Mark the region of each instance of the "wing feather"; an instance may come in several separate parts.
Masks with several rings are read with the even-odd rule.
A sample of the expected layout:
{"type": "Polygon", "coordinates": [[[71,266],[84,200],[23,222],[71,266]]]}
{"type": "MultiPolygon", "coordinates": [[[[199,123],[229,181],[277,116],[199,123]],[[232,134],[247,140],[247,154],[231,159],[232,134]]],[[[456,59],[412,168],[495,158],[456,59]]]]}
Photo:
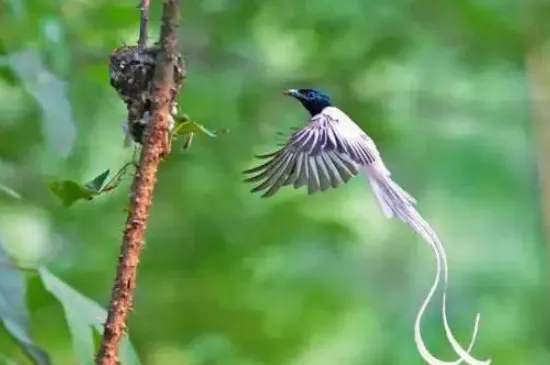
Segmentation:
{"type": "Polygon", "coordinates": [[[255,192],[261,191],[267,189],[276,185],[280,178],[284,174],[285,168],[285,164],[288,164],[289,160],[293,158],[291,154],[284,154],[278,163],[275,165],[273,169],[267,170],[261,174],[266,178],[264,182],[254,188],[252,191],[255,192]]]}
{"type": "Polygon", "coordinates": [[[321,158],[322,158],[327,168],[328,173],[330,177],[331,186],[334,188],[337,188],[343,180],[339,172],[334,163],[326,152],[325,154],[321,154],[321,158]]]}
{"type": "Polygon", "coordinates": [[[320,183],[319,172],[316,165],[315,156],[310,156],[308,159],[308,170],[309,174],[308,185],[308,194],[312,194],[316,192],[320,189],[320,183]]]}
{"type": "Polygon", "coordinates": [[[295,182],[294,184],[294,188],[298,188],[302,186],[306,185],[309,179],[308,162],[308,158],[307,153],[304,152],[300,153],[302,161],[301,169],[300,169],[298,178],[295,182]]]}
{"type": "Polygon", "coordinates": [[[246,178],[246,182],[262,182],[253,188],[252,192],[267,190],[263,196],[273,196],[282,186],[292,186],[297,189],[306,185],[309,194],[338,187],[342,182],[346,183],[354,176],[358,174],[361,167],[371,164],[379,159],[379,154],[372,140],[345,114],[336,108],[328,107],[321,113],[311,118],[309,122],[300,129],[294,130],[283,147],[273,152],[255,157],[268,160],[258,166],[243,171],[248,175],[253,175],[246,178]]]}
{"type": "Polygon", "coordinates": [[[312,158],[316,159],[315,160],[315,163],[318,167],[320,171],[318,175],[319,179],[320,191],[324,191],[331,187],[331,183],[330,178],[331,178],[330,174],[326,166],[322,156],[321,154],[318,155],[312,158]]]}

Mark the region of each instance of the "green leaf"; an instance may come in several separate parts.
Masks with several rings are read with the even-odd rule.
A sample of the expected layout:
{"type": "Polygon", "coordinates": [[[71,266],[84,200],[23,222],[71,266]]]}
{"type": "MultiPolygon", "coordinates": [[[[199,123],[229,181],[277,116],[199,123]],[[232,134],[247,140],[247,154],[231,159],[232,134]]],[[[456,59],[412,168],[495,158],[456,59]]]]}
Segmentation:
{"type": "Polygon", "coordinates": [[[92,334],[94,346],[97,350],[100,347],[102,339],[102,332],[97,329],[98,328],[93,327],[92,330],[92,334]]]}
{"type": "Polygon", "coordinates": [[[2,184],[0,184],[0,191],[16,199],[21,199],[21,195],[12,189],[2,184]]]}
{"type": "Polygon", "coordinates": [[[190,147],[192,143],[194,134],[192,133],[191,133],[184,136],[184,141],[181,147],[181,151],[187,151],[190,147]]]}
{"type": "Polygon", "coordinates": [[[50,147],[60,155],[66,157],[71,151],[74,145],[76,134],[76,129],[74,121],[72,108],[66,83],[59,77],[48,69],[41,54],[36,49],[29,47],[21,47],[21,49],[7,55],[8,62],[14,72],[18,77],[23,88],[37,101],[37,105],[41,107],[43,116],[43,133],[50,147]],[[36,81],[41,79],[41,83],[36,81]]]}
{"type": "Polygon", "coordinates": [[[176,129],[183,124],[187,123],[187,122],[191,121],[190,117],[186,114],[179,114],[174,117],[175,123],[175,129],[176,129]]]}
{"type": "Polygon", "coordinates": [[[65,207],[69,207],[77,201],[80,200],[91,200],[93,196],[97,195],[97,192],[72,180],[65,180],[63,181],[55,181],[48,183],[48,185],[53,194],[57,196],[65,207]]]}
{"type": "Polygon", "coordinates": [[[217,137],[217,133],[209,130],[200,124],[197,123],[190,120],[186,117],[179,119],[177,117],[176,122],[174,129],[174,134],[176,135],[189,134],[197,132],[206,134],[210,137],[217,137]]]}
{"type": "MultiPolygon", "coordinates": [[[[81,364],[86,365],[94,363],[95,348],[93,330],[103,333],[103,325],[107,317],[107,312],[95,302],[81,294],[44,268],[40,268],[39,273],[45,288],[57,298],[63,307],[66,319],[72,339],[74,350],[81,364]]],[[[138,356],[130,342],[128,335],[124,335],[121,342],[119,353],[121,364],[126,365],[139,365],[140,363],[138,356]]]]}
{"type": "Polygon", "coordinates": [[[27,355],[36,365],[47,365],[51,364],[50,358],[46,352],[39,347],[35,345],[30,335],[30,319],[25,300],[26,294],[26,283],[25,278],[20,271],[11,267],[9,263],[11,260],[0,241],[0,319],[5,329],[19,344],[27,355]]]}
{"type": "Polygon", "coordinates": [[[12,360],[7,357],[0,354],[0,364],[7,365],[17,365],[17,363],[16,362],[12,360]]]}
{"type": "Polygon", "coordinates": [[[85,186],[89,189],[98,193],[100,192],[106,180],[109,175],[110,171],[109,169],[108,169],[104,171],[104,172],[97,176],[92,180],[85,184],[85,186]]]}

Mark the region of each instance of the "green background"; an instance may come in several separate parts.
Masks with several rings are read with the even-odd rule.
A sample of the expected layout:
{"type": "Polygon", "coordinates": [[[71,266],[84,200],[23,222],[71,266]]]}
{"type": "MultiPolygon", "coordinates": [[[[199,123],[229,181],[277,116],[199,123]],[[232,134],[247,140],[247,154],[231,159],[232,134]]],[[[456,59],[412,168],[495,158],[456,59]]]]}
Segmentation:
{"type": "MultiPolygon", "coordinates": [[[[215,139],[197,135],[189,153],[174,153],[162,164],[140,266],[134,311],[129,322],[130,336],[143,364],[236,365],[302,365],[423,364],[413,340],[414,317],[433,279],[435,264],[430,248],[405,225],[382,217],[363,178],[356,178],[342,188],[313,196],[289,188],[267,201],[249,193],[240,172],[254,164],[253,155],[271,151],[280,139],[276,133],[305,122],[307,115],[298,104],[280,93],[288,87],[317,87],[331,94],[335,103],[372,135],[396,181],[419,200],[419,209],[436,229],[447,249],[450,272],[449,311],[451,326],[463,344],[467,343],[476,313],[481,312],[480,339],[473,352],[479,359],[492,358],[494,364],[550,364],[546,249],[542,232],[531,110],[533,104],[526,63],[529,29],[537,27],[523,1],[350,0],[241,0],[182,1],[180,47],[188,62],[188,78],[179,99],[181,110],[210,129],[229,128],[231,133],[215,139]]],[[[0,193],[0,234],[7,249],[21,265],[43,264],[77,290],[105,306],[109,299],[128,201],[129,179],[109,195],[65,209],[48,190],[45,182],[55,179],[89,180],[107,168],[117,170],[132,153],[122,147],[125,107],[109,84],[108,54],[119,45],[136,43],[139,28],[137,1],[4,0],[0,2],[0,183],[20,193],[22,200],[0,193]]],[[[59,364],[77,364],[62,309],[35,275],[28,275],[28,299],[33,339],[59,364]]],[[[430,350],[448,360],[456,358],[444,336],[438,302],[430,307],[422,330],[430,350]]],[[[7,334],[0,330],[0,354],[22,365],[29,362],[7,334]]],[[[158,38],[160,1],[152,1],[151,42],[158,38]]],[[[543,34],[548,6],[530,10],[540,18],[543,34]]]]}

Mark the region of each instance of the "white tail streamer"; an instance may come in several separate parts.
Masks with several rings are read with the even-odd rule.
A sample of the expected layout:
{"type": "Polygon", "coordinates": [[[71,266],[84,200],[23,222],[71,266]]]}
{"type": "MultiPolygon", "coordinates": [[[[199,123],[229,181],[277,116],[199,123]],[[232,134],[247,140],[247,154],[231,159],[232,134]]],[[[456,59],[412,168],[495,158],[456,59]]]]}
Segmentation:
{"type": "Polygon", "coordinates": [[[448,284],[448,267],[444,247],[432,228],[414,207],[416,201],[405,191],[391,179],[389,172],[381,161],[364,168],[369,182],[373,190],[378,204],[385,215],[390,218],[394,216],[406,223],[428,243],[434,252],[436,263],[436,275],[432,286],[420,308],[415,319],[414,338],[419,352],[425,361],[431,365],[458,365],[464,361],[470,365],[490,365],[490,360],[481,361],[471,357],[470,352],[477,338],[480,316],[478,312],[475,321],[471,341],[465,351],[453,335],[447,320],[447,308],[446,295],[448,284]],[[454,361],[443,361],[433,356],[427,348],[422,338],[420,324],[427,307],[440,283],[440,275],[443,268],[442,316],[446,336],[454,350],[460,358],[454,361]]]}

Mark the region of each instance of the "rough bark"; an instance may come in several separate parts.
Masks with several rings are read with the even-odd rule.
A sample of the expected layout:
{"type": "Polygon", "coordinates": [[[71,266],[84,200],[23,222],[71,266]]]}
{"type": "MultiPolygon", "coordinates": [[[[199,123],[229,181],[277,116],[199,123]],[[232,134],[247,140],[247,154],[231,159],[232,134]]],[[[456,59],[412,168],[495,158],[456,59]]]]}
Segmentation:
{"type": "Polygon", "coordinates": [[[158,167],[162,158],[170,152],[170,143],[168,122],[171,117],[171,103],[179,88],[174,82],[174,69],[179,56],[176,48],[177,38],[177,29],[179,21],[179,0],[164,0],[160,45],[160,50],[156,59],[153,87],[151,95],[152,107],[152,121],[146,129],[142,143],[143,147],[131,189],[130,205],[124,230],[118,266],[113,288],[102,340],[96,358],[96,365],[112,365],[119,364],[118,355],[118,350],[121,338],[126,332],[126,322],[133,305],[133,297],[136,284],[138,262],[143,243],[147,225],[149,208],[152,201],[158,167]]]}

